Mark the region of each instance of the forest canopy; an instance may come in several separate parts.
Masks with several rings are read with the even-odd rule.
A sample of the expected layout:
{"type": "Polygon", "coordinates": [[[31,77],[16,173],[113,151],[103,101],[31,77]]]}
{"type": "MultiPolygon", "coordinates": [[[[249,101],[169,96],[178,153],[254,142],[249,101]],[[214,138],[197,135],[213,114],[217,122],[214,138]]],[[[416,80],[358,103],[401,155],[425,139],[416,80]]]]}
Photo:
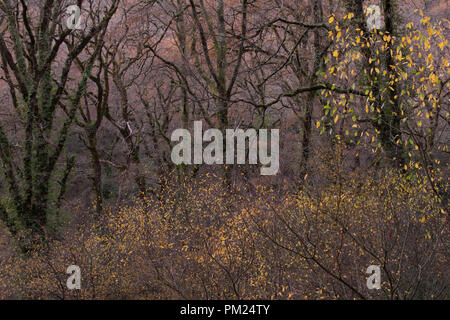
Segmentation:
{"type": "Polygon", "coordinates": [[[450,73],[448,1],[410,0],[79,0],[0,0],[0,299],[448,299],[450,294],[449,249],[449,121],[450,73]],[[175,131],[192,138],[193,159],[186,154],[191,145],[180,153],[184,161],[173,161],[173,150],[181,150],[172,136],[175,131]],[[83,276],[81,290],[70,290],[66,285],[68,265],[78,265],[83,276]],[[381,290],[371,290],[366,286],[367,268],[374,264],[381,269],[381,290]],[[227,132],[244,133],[235,155],[226,154],[227,132]],[[195,160],[195,149],[211,153],[205,162],[195,160]],[[270,133],[258,140],[253,133],[270,133]]]}

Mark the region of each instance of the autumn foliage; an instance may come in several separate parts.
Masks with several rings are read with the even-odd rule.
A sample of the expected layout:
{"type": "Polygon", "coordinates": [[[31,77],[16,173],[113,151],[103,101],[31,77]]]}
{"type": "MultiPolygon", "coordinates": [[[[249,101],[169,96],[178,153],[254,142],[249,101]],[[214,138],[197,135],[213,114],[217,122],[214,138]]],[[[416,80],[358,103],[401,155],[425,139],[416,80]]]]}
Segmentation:
{"type": "Polygon", "coordinates": [[[449,210],[449,171],[450,22],[444,14],[447,1],[345,0],[138,0],[78,1],[83,22],[81,29],[67,29],[65,9],[74,1],[0,1],[0,292],[0,299],[450,299],[449,210]],[[175,164],[170,156],[175,144],[170,135],[179,128],[192,132],[194,123],[201,122],[203,129],[280,130],[280,166],[277,176],[260,176],[260,165],[231,165],[175,164]],[[379,5],[383,26],[380,30],[367,27],[367,5],[379,5]],[[81,269],[81,290],[68,290],[66,269],[73,264],[81,269]],[[381,267],[381,290],[370,290],[366,284],[368,266],[381,267]]]}
{"type": "Polygon", "coordinates": [[[0,280],[2,297],[49,299],[349,299],[357,298],[408,299],[446,298],[449,278],[446,245],[449,239],[445,218],[425,179],[413,173],[411,177],[386,170],[354,174],[344,172],[338,150],[335,159],[322,168],[315,179],[306,179],[305,187],[297,191],[289,190],[287,180],[270,187],[260,185],[249,188],[247,184],[230,188],[218,177],[206,173],[197,179],[171,174],[165,175],[163,193],[136,200],[134,204],[108,211],[99,222],[87,216],[71,223],[57,238],[40,243],[29,257],[13,254],[1,263],[2,273],[0,280]],[[65,267],[75,263],[83,269],[82,290],[73,292],[66,288],[65,267]],[[365,269],[372,264],[382,265],[382,290],[375,292],[367,290],[365,269]],[[316,178],[328,181],[327,186],[318,188],[316,178]]]}

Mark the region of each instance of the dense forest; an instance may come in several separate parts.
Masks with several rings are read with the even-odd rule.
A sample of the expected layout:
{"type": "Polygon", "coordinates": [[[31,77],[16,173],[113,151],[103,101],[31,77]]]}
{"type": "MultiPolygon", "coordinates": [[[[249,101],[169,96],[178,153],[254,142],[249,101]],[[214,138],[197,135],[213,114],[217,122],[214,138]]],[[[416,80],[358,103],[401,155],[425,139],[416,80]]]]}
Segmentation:
{"type": "MultiPolygon", "coordinates": [[[[450,299],[449,178],[450,99],[449,2],[445,0],[195,0],[0,0],[0,299],[420,299],[450,299]],[[174,163],[172,153],[177,144],[172,135],[177,128],[195,132],[194,123],[201,124],[204,130],[279,130],[278,150],[279,170],[273,175],[260,175],[262,165],[243,160],[233,164],[174,163]],[[68,266],[80,266],[81,288],[73,291],[66,286],[68,266]],[[380,290],[367,287],[367,268],[373,264],[381,269],[380,290]]],[[[267,149],[267,140],[257,143],[267,149]]],[[[243,156],[252,159],[250,150],[243,156]]]]}

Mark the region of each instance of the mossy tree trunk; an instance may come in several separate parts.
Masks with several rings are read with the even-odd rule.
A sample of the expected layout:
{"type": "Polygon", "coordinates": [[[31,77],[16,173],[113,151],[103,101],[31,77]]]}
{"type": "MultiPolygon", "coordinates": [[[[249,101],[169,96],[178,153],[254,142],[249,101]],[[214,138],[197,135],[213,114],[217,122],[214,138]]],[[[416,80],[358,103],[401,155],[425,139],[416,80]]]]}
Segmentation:
{"type": "MultiPolygon", "coordinates": [[[[58,161],[63,153],[72,126],[96,59],[100,51],[108,24],[118,8],[119,0],[113,1],[102,18],[87,31],[73,31],[60,23],[61,13],[65,9],[59,1],[49,0],[41,1],[38,10],[29,11],[26,0],[14,5],[8,0],[0,1],[0,9],[7,19],[7,29],[0,35],[0,50],[3,72],[9,81],[9,89],[13,106],[19,117],[23,119],[23,141],[22,152],[13,152],[11,145],[12,137],[8,136],[6,123],[0,123],[0,157],[2,161],[2,171],[8,186],[8,205],[2,204],[5,213],[2,217],[13,232],[22,227],[38,234],[43,234],[49,231],[49,215],[57,213],[66,188],[68,175],[73,165],[73,159],[68,162],[60,178],[56,177],[59,170],[58,161]],[[82,74],[72,74],[74,61],[83,54],[82,74]],[[57,109],[63,105],[64,118],[57,116],[57,109]],[[17,24],[20,16],[20,23],[23,28],[17,24]],[[87,47],[92,47],[88,52],[87,47]]],[[[79,6],[84,1],[78,1],[79,6]]]]}

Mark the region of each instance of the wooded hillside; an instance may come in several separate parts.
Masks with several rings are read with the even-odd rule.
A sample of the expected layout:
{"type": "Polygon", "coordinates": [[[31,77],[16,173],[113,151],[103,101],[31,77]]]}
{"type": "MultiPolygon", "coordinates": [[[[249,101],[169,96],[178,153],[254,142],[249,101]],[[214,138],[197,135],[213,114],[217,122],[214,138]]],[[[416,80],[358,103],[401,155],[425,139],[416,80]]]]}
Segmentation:
{"type": "Polygon", "coordinates": [[[0,0],[0,299],[449,299],[449,168],[450,26],[448,1],[408,0],[76,0],[0,0]],[[171,154],[176,142],[170,137],[177,128],[194,132],[195,121],[201,121],[203,129],[279,130],[279,169],[276,175],[261,176],[261,164],[174,164],[171,154]],[[66,268],[71,265],[81,266],[82,290],[68,290],[66,268]],[[381,266],[381,290],[368,290],[366,270],[371,264],[381,266]],[[380,29],[372,28],[373,14],[366,8],[378,5],[380,29]],[[67,8],[72,5],[81,9],[79,16],[67,8]]]}

